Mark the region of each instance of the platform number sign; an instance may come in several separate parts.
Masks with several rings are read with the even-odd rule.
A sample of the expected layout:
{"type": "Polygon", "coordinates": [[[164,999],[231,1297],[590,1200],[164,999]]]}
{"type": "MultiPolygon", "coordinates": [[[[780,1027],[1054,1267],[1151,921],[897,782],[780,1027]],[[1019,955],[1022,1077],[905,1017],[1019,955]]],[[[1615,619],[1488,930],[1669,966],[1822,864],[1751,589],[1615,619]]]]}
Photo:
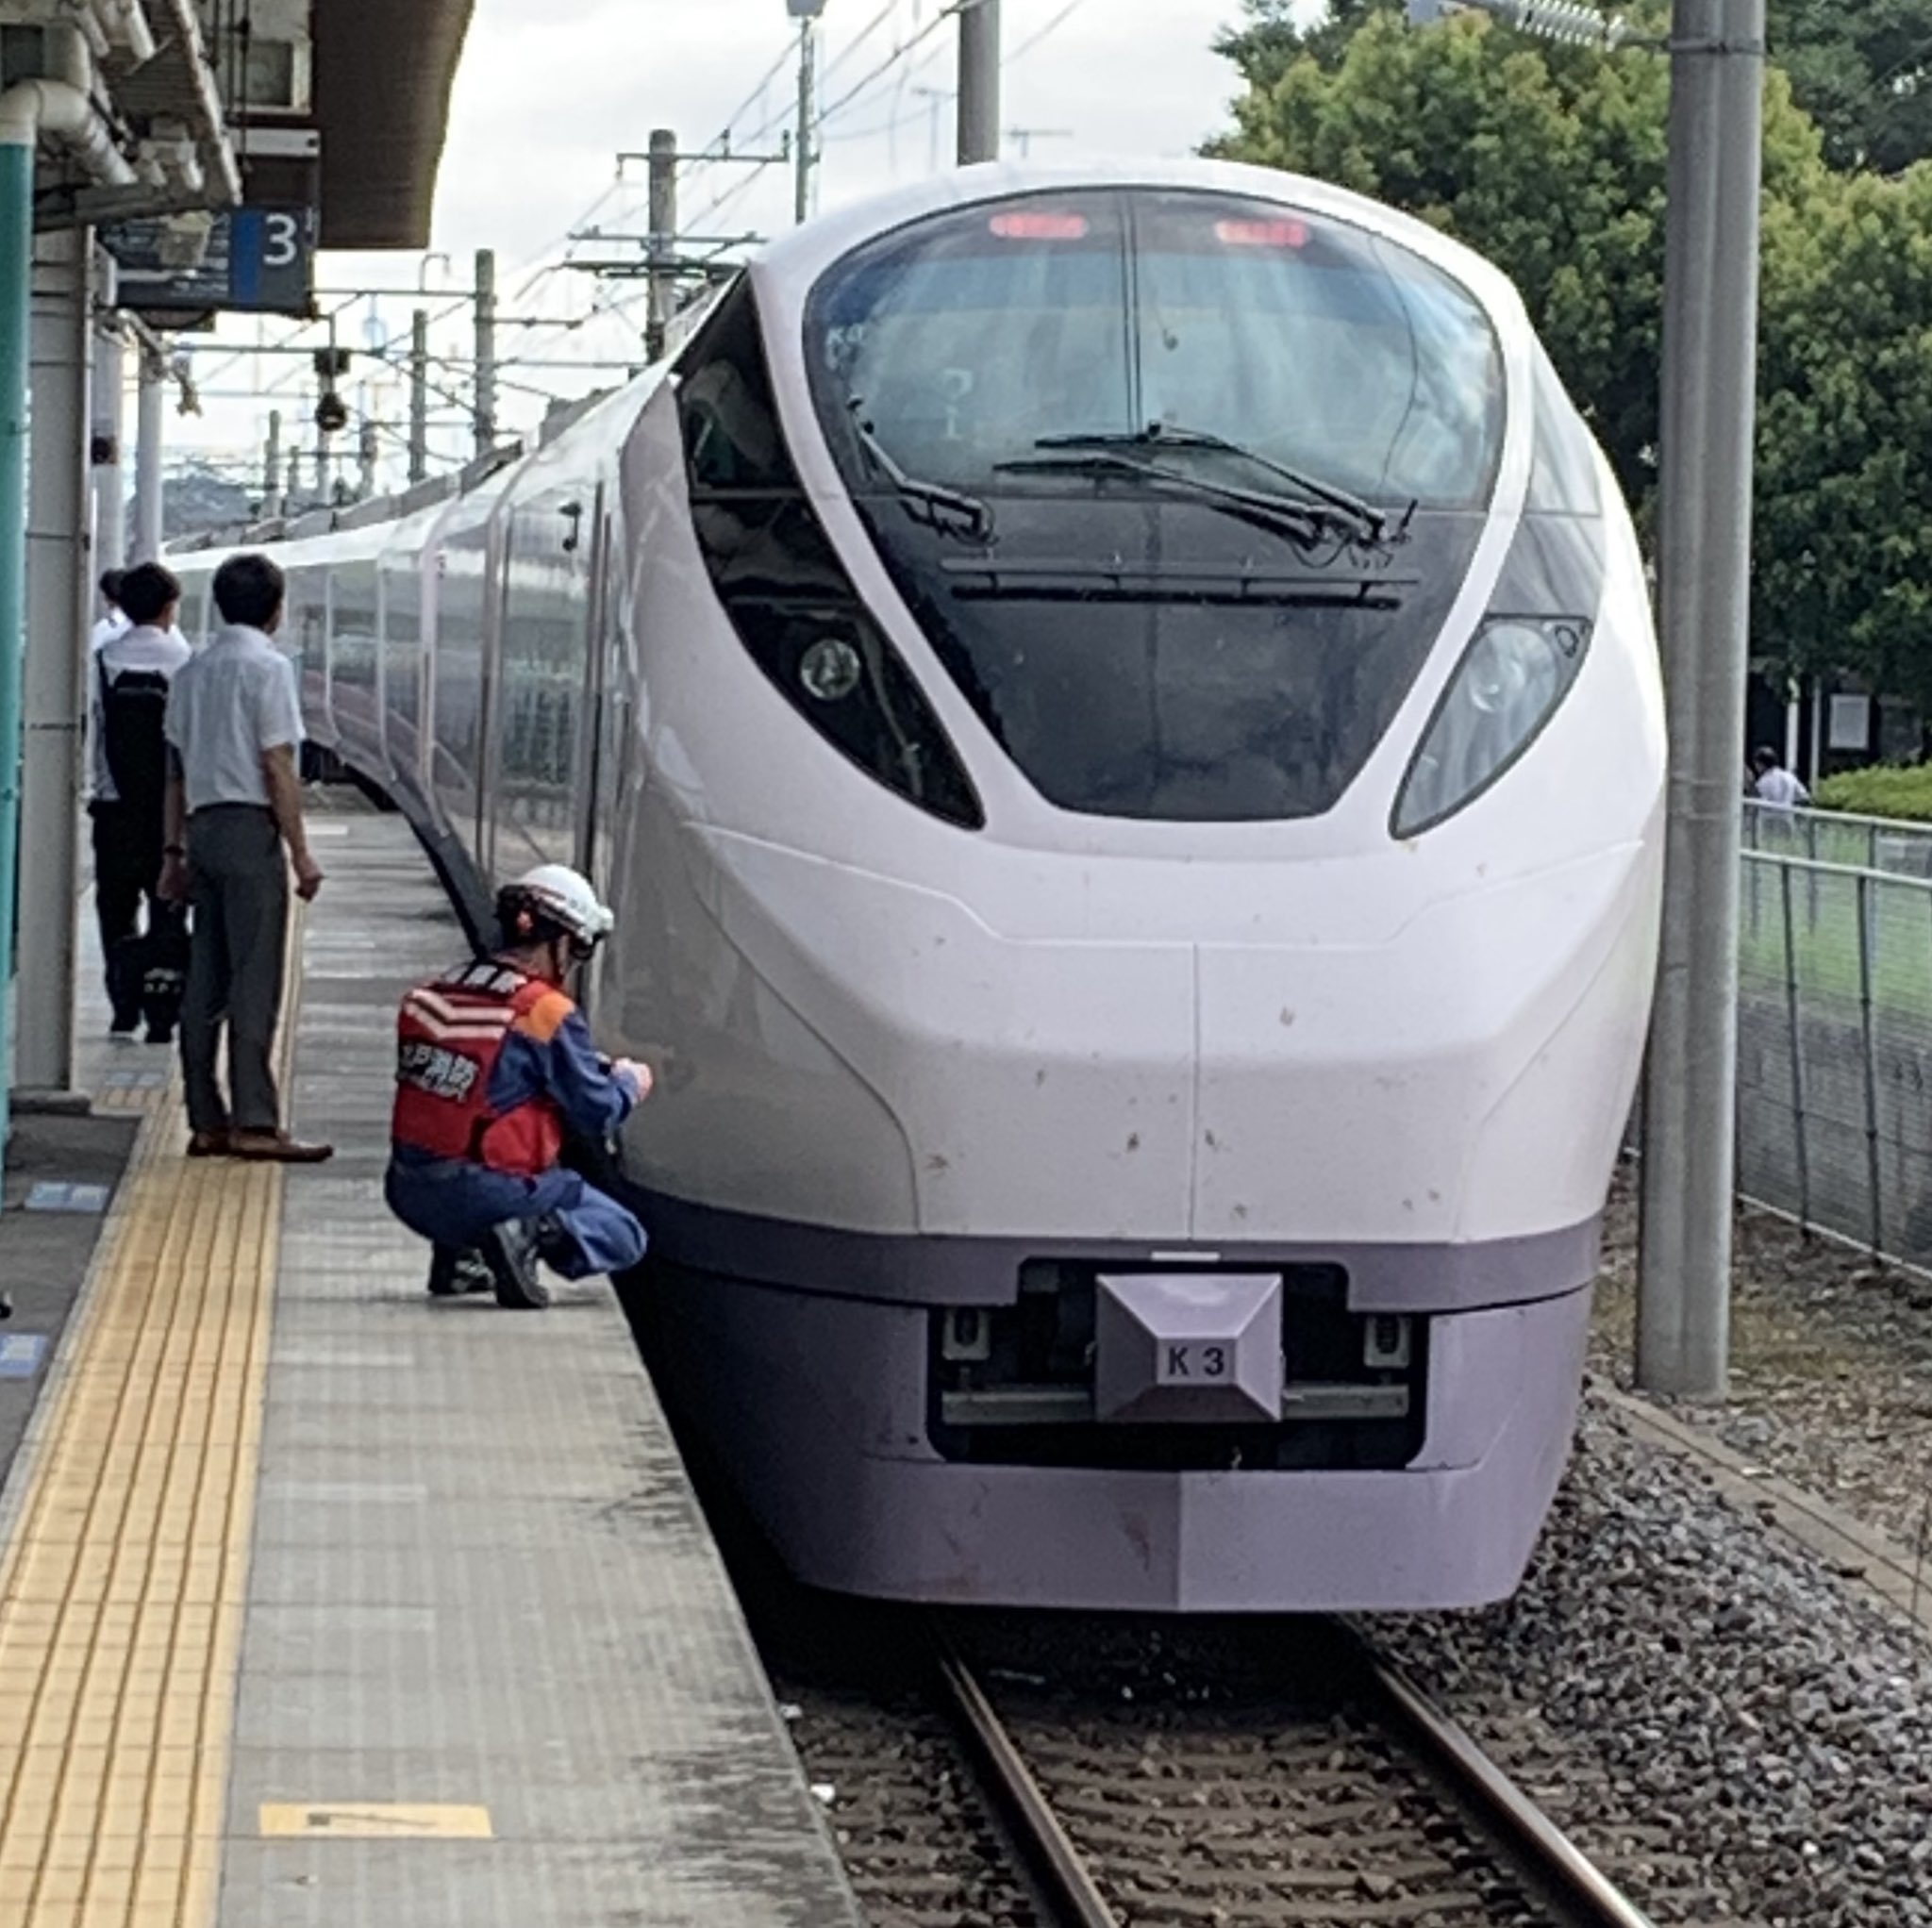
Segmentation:
{"type": "Polygon", "coordinates": [[[308,318],[313,308],[313,267],[317,235],[316,210],[301,206],[248,206],[209,215],[125,222],[106,231],[106,241],[119,266],[117,297],[121,306],[142,312],[206,315],[225,311],[270,312],[308,318]],[[193,224],[206,224],[205,240],[193,224]]]}
{"type": "Polygon", "coordinates": [[[1231,1348],[1223,1343],[1169,1341],[1162,1344],[1157,1384],[1168,1385],[1212,1384],[1226,1380],[1230,1373],[1231,1348]]]}

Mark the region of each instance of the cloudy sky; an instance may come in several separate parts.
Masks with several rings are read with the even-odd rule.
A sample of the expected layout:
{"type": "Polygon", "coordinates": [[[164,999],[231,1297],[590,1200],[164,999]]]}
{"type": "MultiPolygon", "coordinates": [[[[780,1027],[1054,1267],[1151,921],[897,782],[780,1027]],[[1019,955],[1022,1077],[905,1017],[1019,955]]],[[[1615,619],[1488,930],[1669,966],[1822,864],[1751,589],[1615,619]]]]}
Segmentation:
{"type": "MultiPolygon", "coordinates": [[[[325,291],[381,287],[410,291],[382,302],[326,295],[343,347],[405,346],[419,284],[432,309],[458,308],[448,291],[468,287],[474,250],[497,249],[503,313],[554,324],[505,329],[503,421],[513,428],[541,416],[543,393],[575,393],[613,377],[593,364],[630,353],[639,322],[631,311],[600,312],[638,292],[558,268],[566,235],[588,222],[616,233],[643,227],[643,168],[615,179],[615,154],[643,148],[653,126],[674,127],[687,152],[705,153],[728,125],[736,151],[774,153],[795,110],[794,26],[780,0],[479,0],[456,89],[437,201],[434,247],[451,257],[325,257],[319,279],[325,291]]],[[[1008,152],[1184,155],[1225,124],[1235,73],[1210,47],[1218,29],[1240,16],[1240,0],[1004,0],[1008,152]]],[[[826,0],[823,27],[821,207],[831,207],[945,164],[951,152],[957,28],[938,0],[826,0]]],[[[243,468],[260,443],[271,406],[306,424],[313,377],[301,358],[247,354],[253,342],[322,344],[321,332],[296,337],[285,324],[231,319],[192,352],[203,416],[169,419],[170,446],[243,468]]],[[[791,222],[792,183],[785,169],[712,164],[686,167],[680,214],[687,233],[774,233],[791,222]]],[[[432,438],[440,466],[468,451],[454,399],[469,383],[467,313],[455,310],[436,321],[437,380],[451,391],[432,438]]],[[[401,454],[402,384],[368,361],[344,389],[348,400],[383,423],[384,479],[401,454]]]]}

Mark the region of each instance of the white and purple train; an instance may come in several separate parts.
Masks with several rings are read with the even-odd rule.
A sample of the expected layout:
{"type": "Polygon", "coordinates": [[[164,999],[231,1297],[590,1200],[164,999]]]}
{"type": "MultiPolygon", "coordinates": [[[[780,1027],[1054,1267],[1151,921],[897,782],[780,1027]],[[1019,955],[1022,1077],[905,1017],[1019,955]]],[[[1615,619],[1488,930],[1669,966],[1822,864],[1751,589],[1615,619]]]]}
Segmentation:
{"type": "MultiPolygon", "coordinates": [[[[1645,573],[1618,487],[1504,276],[1432,229],[1322,183],[1229,165],[968,169],[800,228],[697,310],[667,361],[456,486],[267,531],[291,579],[289,623],[314,735],[406,810],[473,917],[492,880],[546,858],[584,868],[619,913],[589,995],[604,1039],[659,1073],[623,1149],[655,1241],[649,1288],[675,1395],[788,1564],[810,1583],[892,1598],[1191,1611],[1420,1607],[1494,1601],[1518,1585],[1571,1446],[1606,1189],[1638,1072],[1656,962],[1665,735],[1645,573]]],[[[178,557],[201,622],[215,547],[178,557]]]]}

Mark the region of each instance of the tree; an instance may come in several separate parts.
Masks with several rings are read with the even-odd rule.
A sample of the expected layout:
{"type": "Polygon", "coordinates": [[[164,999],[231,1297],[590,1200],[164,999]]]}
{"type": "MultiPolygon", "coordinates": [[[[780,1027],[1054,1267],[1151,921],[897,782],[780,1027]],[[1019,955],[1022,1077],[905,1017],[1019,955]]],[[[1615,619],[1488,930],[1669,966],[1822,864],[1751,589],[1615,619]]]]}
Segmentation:
{"type": "MultiPolygon", "coordinates": [[[[1932,0],[1767,0],[1769,40],[1774,58],[1788,73],[1794,100],[1823,130],[1825,158],[1833,167],[1895,173],[1932,154],[1932,0]]],[[[1267,91],[1298,58],[1308,58],[1329,72],[1340,66],[1356,33],[1374,13],[1403,14],[1405,0],[1331,0],[1324,17],[1309,26],[1298,23],[1296,0],[1244,0],[1245,23],[1222,34],[1216,48],[1233,60],[1249,86],[1267,91]]],[[[1662,30],[1667,12],[1653,0],[1626,0],[1618,10],[1648,29],[1662,30]]]]}
{"type": "MultiPolygon", "coordinates": [[[[1668,73],[1661,55],[1638,49],[1613,55],[1527,41],[1474,15],[1427,33],[1407,30],[1400,14],[1372,3],[1338,61],[1297,57],[1235,104],[1236,127],[1209,151],[1319,176],[1393,204],[1470,243],[1512,276],[1569,390],[1585,411],[1645,524],[1654,511],[1658,408],[1668,73]]],[[[1932,696],[1932,655],[1918,671],[1932,587],[1932,524],[1913,509],[1932,493],[1932,167],[1892,181],[1827,169],[1819,134],[1775,72],[1767,91],[1762,347],[1755,622],[1758,648],[1798,668],[1829,661],[1932,696]]]]}
{"type": "Polygon", "coordinates": [[[1767,0],[1772,54],[1790,75],[1794,96],[1824,130],[1825,158],[1836,167],[1895,174],[1932,154],[1932,0],[1767,0]]]}

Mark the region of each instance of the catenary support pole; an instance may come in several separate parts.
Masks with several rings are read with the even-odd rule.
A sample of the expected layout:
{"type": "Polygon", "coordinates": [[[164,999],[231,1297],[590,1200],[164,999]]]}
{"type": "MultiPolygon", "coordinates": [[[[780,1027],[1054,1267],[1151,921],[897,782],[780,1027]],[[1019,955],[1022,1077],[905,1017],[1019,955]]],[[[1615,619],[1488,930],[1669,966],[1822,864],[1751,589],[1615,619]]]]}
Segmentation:
{"type": "Polygon", "coordinates": [[[139,353],[139,374],[134,537],[131,555],[136,562],[156,559],[161,552],[164,531],[164,490],[163,468],[166,369],[161,354],[144,343],[139,353]]]}
{"type": "Polygon", "coordinates": [[[998,158],[1000,148],[1001,48],[1000,0],[979,0],[961,10],[959,25],[958,125],[958,160],[961,166],[998,158]]]}
{"type": "Polygon", "coordinates": [[[412,310],[409,361],[409,401],[408,448],[408,477],[411,485],[424,481],[428,474],[428,336],[429,319],[426,309],[412,310]]]}
{"type": "Polygon", "coordinates": [[[1659,977],[1644,1090],[1637,1378],[1647,1388],[1690,1397],[1723,1397],[1727,1384],[1734,1184],[1741,763],[1746,709],[1765,31],[1765,0],[1676,0],[1674,8],[1660,491],[1660,603],[1671,748],[1665,904],[1659,977]]]}
{"type": "Polygon", "coordinates": [[[797,125],[794,139],[794,223],[803,224],[809,217],[811,176],[815,155],[814,103],[818,28],[815,17],[801,18],[798,57],[797,125]]]}
{"type": "Polygon", "coordinates": [[[30,340],[32,407],[26,544],[26,610],[19,871],[16,1091],[65,1095],[73,1083],[77,878],[77,800],[82,788],[90,574],[88,548],[88,383],[92,359],[90,277],[92,237],[82,228],[40,235],[34,252],[30,340]]]}
{"type": "Polygon", "coordinates": [[[331,504],[333,496],[333,451],[331,431],[321,422],[322,399],[329,391],[327,379],[318,379],[316,416],[316,437],[313,452],[314,475],[317,504],[325,507],[331,504]]]}
{"type": "Polygon", "coordinates": [[[282,434],[283,420],[280,410],[270,410],[264,449],[261,513],[264,519],[272,520],[281,515],[282,434]]]}
{"type": "Polygon", "coordinates": [[[665,354],[669,325],[675,309],[675,258],[677,243],[677,137],[673,129],[652,129],[648,141],[647,316],[645,333],[646,362],[657,363],[665,354]]]}
{"type": "Polygon", "coordinates": [[[496,443],[496,263],[493,250],[477,250],[475,258],[474,300],[475,309],[475,450],[478,457],[491,453],[496,443]]]}

